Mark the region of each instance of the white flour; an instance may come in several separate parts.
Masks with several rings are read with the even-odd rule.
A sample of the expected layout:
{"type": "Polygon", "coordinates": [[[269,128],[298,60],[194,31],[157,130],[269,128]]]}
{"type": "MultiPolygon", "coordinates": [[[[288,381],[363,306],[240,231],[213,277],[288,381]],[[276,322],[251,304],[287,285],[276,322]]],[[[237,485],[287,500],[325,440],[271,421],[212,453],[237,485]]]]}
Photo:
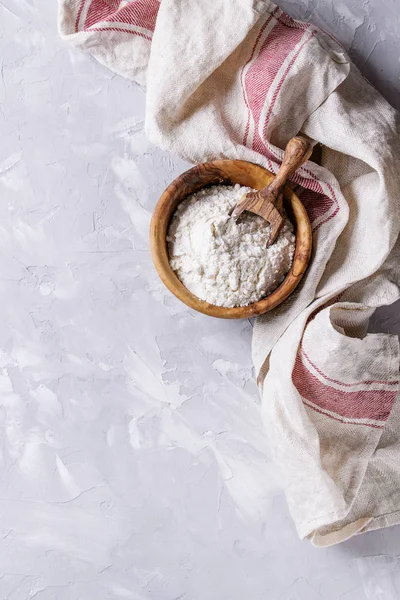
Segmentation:
{"type": "Polygon", "coordinates": [[[282,282],[290,268],[293,259],[295,244],[292,223],[287,219],[275,243],[267,249],[266,245],[270,231],[270,225],[262,218],[246,212],[237,220],[229,218],[229,212],[241,197],[252,189],[238,185],[232,186],[214,186],[200,191],[190,196],[179,205],[171,221],[167,239],[171,266],[183,284],[197,297],[215,305],[229,307],[244,306],[257,301],[269,294],[282,282]]]}

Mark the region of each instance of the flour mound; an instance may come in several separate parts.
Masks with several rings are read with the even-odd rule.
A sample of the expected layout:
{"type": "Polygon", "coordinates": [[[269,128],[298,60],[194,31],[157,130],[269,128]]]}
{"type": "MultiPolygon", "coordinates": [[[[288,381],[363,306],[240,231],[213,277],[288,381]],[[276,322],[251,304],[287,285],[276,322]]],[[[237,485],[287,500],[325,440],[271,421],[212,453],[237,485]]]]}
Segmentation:
{"type": "Polygon", "coordinates": [[[244,194],[254,190],[238,185],[232,186],[212,186],[191,195],[178,206],[170,225],[167,237],[170,265],[182,283],[197,297],[214,305],[228,307],[245,306],[255,302],[268,295],[280,285],[291,267],[295,246],[295,238],[292,225],[287,218],[276,241],[271,247],[265,247],[270,233],[270,226],[262,217],[246,212],[237,220],[229,217],[230,210],[244,194]]]}

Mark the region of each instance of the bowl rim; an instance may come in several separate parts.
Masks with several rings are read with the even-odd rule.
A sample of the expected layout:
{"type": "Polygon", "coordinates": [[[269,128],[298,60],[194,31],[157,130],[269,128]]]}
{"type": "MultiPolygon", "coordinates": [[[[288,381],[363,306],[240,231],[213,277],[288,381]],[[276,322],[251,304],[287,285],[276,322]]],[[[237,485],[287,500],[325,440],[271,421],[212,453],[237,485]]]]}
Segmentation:
{"type": "Polygon", "coordinates": [[[312,233],[310,221],[304,206],[293,190],[287,185],[284,189],[284,203],[291,213],[289,217],[296,229],[296,246],[292,265],[284,280],[272,293],[258,301],[249,305],[230,308],[211,304],[197,297],[186,288],[170,266],[166,239],[170,221],[177,205],[194,192],[190,190],[182,196],[171,211],[171,206],[181,192],[183,185],[193,182],[199,182],[199,177],[203,170],[219,173],[216,177],[215,183],[211,182],[197,188],[207,187],[211,185],[240,183],[224,176],[228,165],[236,169],[247,171],[251,165],[251,171],[266,179],[271,179],[275,176],[262,166],[247,161],[237,160],[217,160],[199,164],[186,171],[172,181],[161,195],[153,212],[150,227],[150,245],[153,262],[159,276],[166,287],[180,300],[192,309],[209,316],[227,319],[245,319],[266,313],[285,301],[293,292],[300,282],[307,268],[311,256],[312,244],[312,233]]]}

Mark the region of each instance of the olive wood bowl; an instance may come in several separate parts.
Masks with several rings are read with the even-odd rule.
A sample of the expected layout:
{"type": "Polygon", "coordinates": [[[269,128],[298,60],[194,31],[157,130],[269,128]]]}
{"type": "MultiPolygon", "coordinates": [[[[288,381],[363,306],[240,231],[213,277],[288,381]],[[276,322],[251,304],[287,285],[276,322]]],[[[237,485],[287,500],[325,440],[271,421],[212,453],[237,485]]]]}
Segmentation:
{"type": "Polygon", "coordinates": [[[187,197],[205,187],[218,184],[233,185],[237,183],[258,190],[269,184],[274,176],[261,166],[241,160],[218,160],[197,165],[176,178],[166,189],[161,196],[154,210],[150,227],[150,246],[154,265],[162,281],[175,296],[188,306],[204,314],[215,317],[231,319],[249,318],[269,311],[286,300],[298,285],[307,268],[311,253],[312,243],[311,225],[305,208],[297,196],[288,185],[284,189],[284,205],[286,212],[294,227],[296,238],[295,254],[291,268],[286,277],[279,287],[266,297],[250,305],[230,308],[213,305],[196,297],[184,286],[170,266],[166,239],[171,218],[179,203],[187,197]]]}

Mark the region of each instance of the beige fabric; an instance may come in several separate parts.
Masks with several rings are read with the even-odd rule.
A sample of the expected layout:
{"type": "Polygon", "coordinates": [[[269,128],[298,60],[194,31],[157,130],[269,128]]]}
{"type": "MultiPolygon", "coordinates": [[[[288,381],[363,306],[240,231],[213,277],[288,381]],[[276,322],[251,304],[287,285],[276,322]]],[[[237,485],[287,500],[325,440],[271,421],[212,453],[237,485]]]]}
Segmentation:
{"type": "Polygon", "coordinates": [[[63,38],[93,53],[104,65],[147,86],[146,131],[152,142],[193,162],[222,158],[240,158],[261,164],[276,173],[287,140],[301,130],[323,144],[322,167],[308,162],[293,179],[304,187],[303,199],[312,220],[314,249],[311,265],[303,284],[285,304],[257,320],[254,328],[253,359],[262,392],[266,427],[286,491],[289,507],[300,536],[322,546],[337,543],[358,533],[400,522],[400,421],[398,399],[399,344],[395,336],[366,334],[366,324],[375,307],[395,301],[399,296],[397,239],[400,227],[399,116],[363,79],[334,40],[311,27],[292,20],[268,0],[205,0],[189,2],[176,0],[134,0],[127,2],[96,0],[61,0],[59,26],[63,38]]]}

